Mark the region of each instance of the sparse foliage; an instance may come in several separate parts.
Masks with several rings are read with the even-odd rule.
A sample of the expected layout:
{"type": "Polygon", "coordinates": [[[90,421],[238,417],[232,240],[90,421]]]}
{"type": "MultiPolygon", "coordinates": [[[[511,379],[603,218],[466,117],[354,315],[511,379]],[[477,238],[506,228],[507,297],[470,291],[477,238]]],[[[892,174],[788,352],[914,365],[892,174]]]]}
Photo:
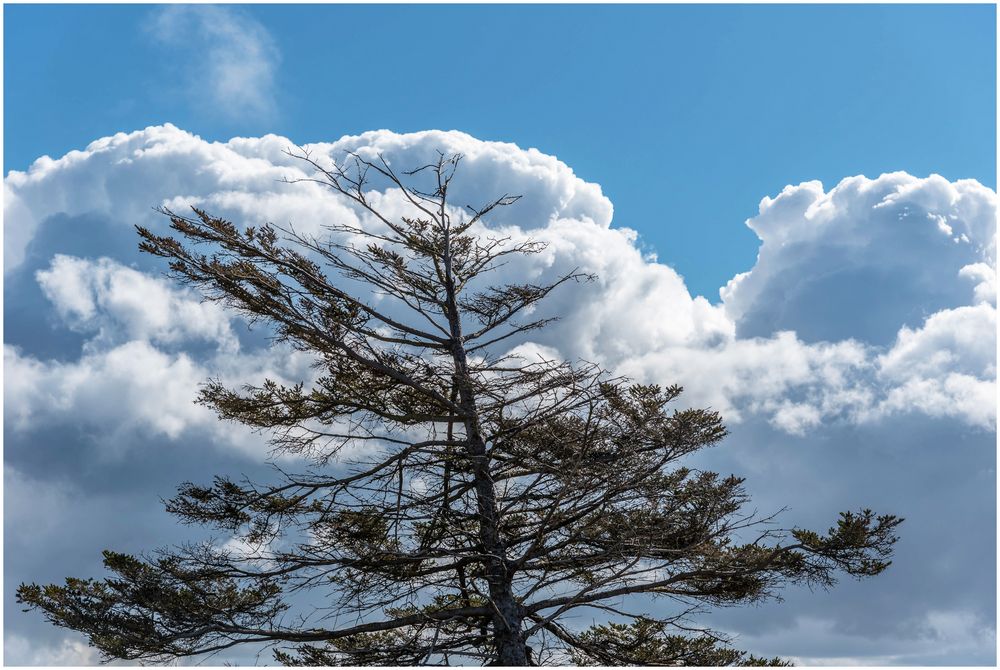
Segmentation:
{"type": "Polygon", "coordinates": [[[772,520],[747,512],[743,479],[683,467],[685,456],[719,442],[727,433],[718,414],[708,410],[674,408],[681,388],[632,384],[589,364],[519,357],[507,346],[550,321],[534,315],[536,305],[559,286],[589,278],[575,271],[546,284],[490,284],[491,273],[510,256],[538,253],[544,245],[494,236],[484,224],[490,213],[517,200],[506,195],[464,214],[452,208],[447,195],[460,158],[446,157],[407,173],[397,173],[385,160],[354,156],[333,164],[299,153],[316,170],[314,179],[351,201],[366,218],[364,227],[333,222],[322,238],[267,226],[243,229],[198,209],[189,215],[164,210],[177,237],[164,237],[139,227],[142,250],[167,259],[174,277],[249,318],[269,324],[278,340],[316,357],[316,378],[289,386],[270,381],[233,390],[215,379],[205,384],[198,399],[225,419],[267,431],[278,451],[301,457],[302,473],[285,472],[267,486],[218,476],[212,484],[183,483],[166,508],[184,522],[220,529],[258,550],[241,554],[216,542],[169,549],[142,558],[105,552],[110,577],[102,581],[69,579],[61,586],[21,585],[18,601],[43,611],[53,623],[83,632],[109,658],[154,661],[220,651],[243,643],[272,644],[279,662],[296,665],[412,665],[436,663],[651,665],[668,664],[737,665],[781,664],[729,648],[720,637],[691,623],[702,608],[758,602],[788,583],[831,585],[837,571],[865,578],[887,568],[900,518],[847,512],[828,533],[777,529],[772,520]],[[383,180],[407,208],[407,215],[391,216],[368,197],[372,179],[383,180]],[[580,631],[567,618],[582,611],[611,622],[580,631]],[[649,597],[669,600],[660,619],[644,614],[649,597]]]}

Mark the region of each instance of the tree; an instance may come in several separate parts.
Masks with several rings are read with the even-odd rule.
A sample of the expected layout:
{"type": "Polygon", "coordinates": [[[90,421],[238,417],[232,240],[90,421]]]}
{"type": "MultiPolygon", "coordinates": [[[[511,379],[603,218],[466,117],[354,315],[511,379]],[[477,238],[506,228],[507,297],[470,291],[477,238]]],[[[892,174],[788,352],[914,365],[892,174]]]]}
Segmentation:
{"type": "Polygon", "coordinates": [[[271,381],[234,390],[213,379],[203,386],[198,400],[227,419],[267,432],[276,450],[301,456],[303,473],[281,471],[268,486],[219,476],[209,485],[184,483],[165,507],[182,521],[224,530],[260,549],[243,554],[208,541],[137,557],[105,551],[106,580],[68,578],[63,586],[20,585],[18,602],[41,610],[52,623],[82,632],[108,658],[154,661],[214,652],[247,643],[274,644],[276,659],[287,664],[406,665],[468,661],[517,666],[541,663],[620,664],[776,664],[727,647],[721,637],[690,622],[704,607],[747,604],[774,596],[784,583],[832,584],[838,570],[860,578],[877,575],[888,566],[900,518],[864,511],[844,514],[827,533],[777,529],[771,519],[742,511],[748,500],[741,478],[686,468],[683,457],[723,440],[727,430],[713,410],[674,408],[681,388],[634,384],[590,364],[526,358],[509,353],[509,344],[552,321],[531,315],[550,291],[589,277],[575,271],[546,284],[490,284],[490,273],[514,255],[539,253],[543,244],[497,237],[484,225],[491,212],[518,200],[506,194],[480,208],[456,212],[447,197],[460,157],[447,157],[400,174],[384,159],[350,155],[340,162],[322,162],[303,152],[295,154],[313,167],[315,181],[330,187],[368,217],[364,226],[333,223],[324,239],[270,226],[244,229],[195,208],[190,216],[163,210],[178,237],[164,237],[140,227],[141,250],[168,259],[172,276],[253,320],[269,324],[276,338],[316,357],[317,379],[288,387],[271,381]],[[385,182],[406,207],[406,215],[391,216],[368,196],[374,179],[385,182]],[[641,596],[666,598],[676,606],[670,617],[643,616],[641,596]],[[579,609],[613,620],[581,632],[565,621],[579,609]]]}

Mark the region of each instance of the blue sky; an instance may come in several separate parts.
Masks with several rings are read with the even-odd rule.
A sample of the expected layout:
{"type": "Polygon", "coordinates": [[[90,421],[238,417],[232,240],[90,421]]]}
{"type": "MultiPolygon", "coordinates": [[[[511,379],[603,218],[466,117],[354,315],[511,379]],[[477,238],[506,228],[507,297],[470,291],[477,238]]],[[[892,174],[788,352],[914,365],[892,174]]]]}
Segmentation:
{"type": "Polygon", "coordinates": [[[277,52],[271,113],[234,112],[190,99],[182,87],[202,56],[196,40],[156,41],[148,6],[11,6],[5,8],[5,169],[24,169],[42,153],[55,157],[105,135],[168,121],[210,140],[275,132],[302,144],[380,128],[404,132],[433,128],[462,130],[482,139],[509,141],[557,156],[586,180],[599,183],[616,206],[616,222],[639,230],[648,246],[684,275],[692,291],[718,301],[717,287],[753,263],[757,240],[737,223],[755,214],[759,200],[788,184],[817,178],[830,187],[845,176],[903,170],[923,177],[935,171],[950,179],[972,178],[995,188],[995,6],[429,6],[248,6],[240,10],[267,29],[277,52]]]}
{"type": "MultiPolygon", "coordinates": [[[[866,506],[907,517],[893,568],[873,581],[842,583],[827,593],[791,588],[785,602],[713,613],[706,623],[738,637],[736,646],[809,664],[994,665],[996,658],[996,18],[994,5],[694,6],[293,6],[10,5],[4,7],[4,565],[5,661],[9,664],[91,664],[97,659],[83,642],[15,606],[13,584],[101,574],[100,550],[139,551],[190,537],[160,507],[180,481],[204,481],[217,472],[268,478],[266,439],[222,423],[192,401],[202,380],[220,376],[234,384],[264,375],[294,380],[311,375],[307,361],[163,279],[161,262],[137,252],[133,225],[164,226],[152,207],[195,204],[244,225],[290,221],[307,232],[348,211],[326,192],[280,180],[307,176],[281,151],[294,141],[332,158],[354,149],[379,150],[401,165],[420,165],[438,149],[466,154],[455,197],[480,204],[506,191],[525,195],[489,225],[547,241],[552,252],[504,271],[546,279],[577,267],[598,274],[600,281],[551,298],[546,308],[563,320],[517,345],[569,359],[587,359],[643,382],[684,384],[688,403],[720,410],[732,433],[721,447],[699,455],[691,465],[744,475],[758,510],[786,510],[787,524],[826,529],[841,510],[866,506]]],[[[213,661],[254,662],[252,654],[213,661]]]]}

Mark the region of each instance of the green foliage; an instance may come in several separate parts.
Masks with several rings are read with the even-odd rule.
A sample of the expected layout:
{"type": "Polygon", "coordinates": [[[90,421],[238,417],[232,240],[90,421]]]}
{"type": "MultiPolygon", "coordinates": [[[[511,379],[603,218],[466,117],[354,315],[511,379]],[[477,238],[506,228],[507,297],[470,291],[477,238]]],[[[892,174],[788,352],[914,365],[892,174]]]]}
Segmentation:
{"type": "Polygon", "coordinates": [[[765,659],[725,646],[719,638],[707,635],[689,636],[667,633],[668,624],[641,616],[630,624],[613,623],[593,626],[576,637],[572,659],[576,666],[615,666],[619,665],[648,666],[676,665],[709,667],[714,666],[788,666],[792,664],[779,658],[765,659]]]}
{"type": "Polygon", "coordinates": [[[287,609],[279,600],[280,584],[267,578],[238,581],[223,570],[207,566],[195,568],[170,555],[147,561],[129,555],[104,551],[104,565],[114,576],[104,580],[67,578],[62,586],[21,585],[16,592],[18,602],[43,611],[52,623],[88,634],[91,642],[108,659],[166,659],[190,654],[194,650],[209,651],[227,646],[224,642],[227,629],[236,627],[250,630],[266,625],[287,609]],[[193,626],[204,631],[197,639],[186,634],[193,626]]]}
{"type": "Polygon", "coordinates": [[[800,548],[816,559],[858,578],[876,576],[891,565],[892,548],[898,538],[895,534],[896,529],[904,520],[893,515],[877,515],[868,508],[856,512],[842,512],[836,526],[829,529],[826,535],[822,536],[813,531],[798,529],[792,531],[792,535],[800,544],[800,548]]]}

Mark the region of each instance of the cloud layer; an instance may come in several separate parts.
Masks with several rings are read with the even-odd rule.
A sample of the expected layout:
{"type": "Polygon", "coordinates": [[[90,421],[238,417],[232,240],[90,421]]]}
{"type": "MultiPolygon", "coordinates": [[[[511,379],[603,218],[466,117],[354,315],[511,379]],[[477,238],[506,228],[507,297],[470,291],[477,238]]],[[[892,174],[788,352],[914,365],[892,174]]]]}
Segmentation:
{"type": "MultiPolygon", "coordinates": [[[[926,494],[945,496],[950,486],[972,486],[974,504],[989,505],[996,492],[988,479],[962,480],[996,466],[989,450],[996,424],[996,194],[976,182],[893,173],[874,178],[850,177],[827,190],[816,181],[789,187],[761,201],[759,214],[746,222],[761,240],[757,263],[720,290],[721,302],[691,295],[679,274],[640,249],[636,231],[612,225],[613,207],[597,185],[584,182],[557,158],[510,144],[483,142],[459,132],[429,131],[405,135],[376,131],[306,147],[316,158],[339,157],[346,151],[383,155],[400,170],[422,165],[442,151],[465,156],[452,192],[455,206],[480,205],[506,193],[524,196],[489,222],[491,232],[547,242],[544,253],[516,260],[501,270],[496,280],[549,280],[574,268],[597,274],[596,281],[558,291],[541,310],[562,319],[530,342],[568,358],[583,358],[643,381],[684,384],[687,402],[722,410],[738,444],[774,442],[777,452],[719,460],[720,465],[755,469],[765,487],[780,481],[778,462],[797,463],[806,481],[824,471],[849,503],[865,487],[851,479],[845,440],[871,445],[894,444],[915,425],[924,426],[924,435],[952,435],[952,451],[970,467],[924,487],[926,494]],[[834,459],[820,471],[815,459],[834,459]]],[[[285,182],[309,176],[303,164],[284,153],[294,143],[277,135],[210,143],[169,125],[100,139],[59,159],[41,158],[26,172],[10,172],[5,181],[5,304],[55,343],[15,329],[5,345],[8,466],[27,468],[44,427],[78,431],[73,449],[93,450],[114,461],[142,454],[144,433],[163,447],[201,441],[225,458],[260,459],[262,438],[221,425],[192,401],[199,383],[211,375],[241,383],[269,376],[290,381],[309,374],[308,360],[269,348],[267,340],[219,308],[165,282],[158,263],[135,252],[133,224],[164,230],[166,221],[151,208],[197,206],[245,225],[273,222],[316,233],[331,220],[374,224],[317,184],[285,182]]],[[[912,605],[946,623],[969,617],[992,631],[992,615],[972,596],[950,609],[918,599],[912,605]]],[[[869,466],[888,478],[899,455],[872,445],[869,466]]],[[[370,197],[394,212],[400,207],[391,189],[379,185],[370,197]]],[[[916,481],[897,473],[899,496],[916,496],[916,481]]],[[[817,500],[799,502],[803,515],[832,513],[817,500]]],[[[798,622],[817,631],[836,629],[837,619],[798,622]]],[[[872,658],[893,655],[885,640],[871,647],[872,658]]],[[[918,445],[921,459],[937,455],[929,445],[918,445]]],[[[971,553],[954,559],[957,567],[972,559],[971,553]]],[[[916,597],[897,584],[901,599],[916,597]]],[[[991,534],[987,517],[976,522],[991,534]]]]}

